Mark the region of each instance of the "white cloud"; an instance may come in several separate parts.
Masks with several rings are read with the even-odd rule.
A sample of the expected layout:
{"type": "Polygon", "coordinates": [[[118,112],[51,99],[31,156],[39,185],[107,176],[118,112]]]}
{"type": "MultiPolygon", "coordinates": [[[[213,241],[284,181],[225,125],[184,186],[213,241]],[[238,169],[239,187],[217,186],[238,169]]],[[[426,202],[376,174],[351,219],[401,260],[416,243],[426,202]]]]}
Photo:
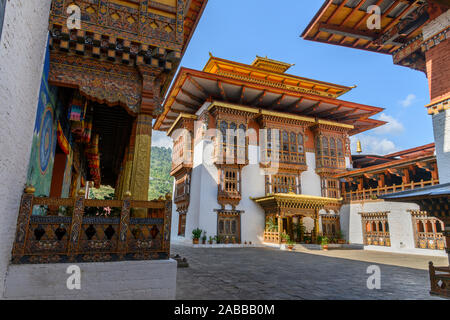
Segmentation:
{"type": "Polygon", "coordinates": [[[405,129],[403,125],[403,124],[393,117],[388,115],[384,113],[381,113],[378,118],[378,120],[385,121],[388,123],[371,131],[377,134],[398,134],[402,133],[405,129]]]}
{"type": "Polygon", "coordinates": [[[153,131],[152,136],[152,146],[160,147],[173,148],[173,142],[171,138],[166,135],[166,132],[160,131],[153,131]]]}
{"type": "Polygon", "coordinates": [[[392,141],[385,138],[381,138],[368,135],[361,134],[359,135],[350,137],[351,147],[352,154],[356,154],[356,144],[357,140],[361,141],[362,150],[362,154],[367,154],[384,155],[398,151],[400,149],[392,141]]]}
{"type": "Polygon", "coordinates": [[[408,107],[413,104],[413,103],[416,99],[416,95],[412,94],[409,94],[405,99],[400,101],[400,104],[404,107],[408,107]]]}

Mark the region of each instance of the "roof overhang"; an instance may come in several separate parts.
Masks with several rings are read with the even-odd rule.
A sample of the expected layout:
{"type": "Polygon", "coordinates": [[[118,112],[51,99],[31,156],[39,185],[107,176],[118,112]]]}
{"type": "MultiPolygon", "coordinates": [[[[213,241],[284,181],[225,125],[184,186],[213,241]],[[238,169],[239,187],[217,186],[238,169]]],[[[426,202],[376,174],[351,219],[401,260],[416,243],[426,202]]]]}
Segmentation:
{"type": "Polygon", "coordinates": [[[326,206],[333,205],[339,205],[342,203],[342,199],[331,198],[290,193],[277,193],[266,196],[254,198],[249,198],[264,208],[269,207],[291,208],[300,209],[311,209],[318,210],[322,209],[326,206]]]}
{"type": "Polygon", "coordinates": [[[194,114],[208,101],[219,101],[260,109],[266,112],[275,112],[291,116],[299,116],[351,126],[350,135],[356,134],[382,125],[386,122],[369,118],[385,109],[382,108],[360,104],[300,91],[296,88],[279,86],[273,86],[267,83],[254,82],[246,78],[238,79],[233,77],[189,69],[181,68],[165,100],[163,113],[157,119],[154,126],[155,130],[166,131],[170,129],[174,121],[180,113],[194,114]]]}
{"type": "Polygon", "coordinates": [[[449,2],[445,0],[430,0],[426,1],[416,0],[405,1],[401,0],[326,0],[302,34],[303,39],[314,41],[393,55],[394,63],[423,71],[425,70],[425,61],[421,46],[423,42],[422,35],[422,27],[429,21],[450,8],[449,2]],[[374,5],[380,8],[381,28],[372,31],[367,23],[375,12],[367,9],[374,5]]]}

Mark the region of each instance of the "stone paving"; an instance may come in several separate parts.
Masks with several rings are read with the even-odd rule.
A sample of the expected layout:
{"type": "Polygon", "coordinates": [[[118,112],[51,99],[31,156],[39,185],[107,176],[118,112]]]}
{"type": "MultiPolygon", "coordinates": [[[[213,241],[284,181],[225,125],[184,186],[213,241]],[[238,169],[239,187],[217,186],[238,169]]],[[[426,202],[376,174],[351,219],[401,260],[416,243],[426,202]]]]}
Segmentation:
{"type": "MultiPolygon", "coordinates": [[[[368,254],[370,262],[354,260],[357,255],[364,257],[368,253],[360,250],[356,255],[354,250],[348,250],[353,260],[344,258],[343,250],[338,253],[341,257],[335,257],[315,253],[282,251],[275,248],[219,248],[207,249],[176,245],[172,245],[172,253],[188,258],[189,268],[179,268],[177,275],[177,299],[188,300],[210,299],[215,300],[252,300],[256,299],[267,300],[338,299],[440,299],[429,295],[429,279],[427,270],[388,265],[383,263],[387,254],[374,252],[368,254]],[[374,260],[381,270],[381,290],[368,290],[366,283],[369,276],[366,272],[368,266],[375,264],[374,260]],[[379,259],[375,259],[378,253],[379,259]]],[[[426,263],[427,257],[415,257],[426,263]]],[[[407,255],[397,255],[400,260],[407,255]]],[[[408,255],[411,262],[416,259],[408,255]]],[[[329,255],[338,254],[333,252],[329,250],[329,255]]]]}

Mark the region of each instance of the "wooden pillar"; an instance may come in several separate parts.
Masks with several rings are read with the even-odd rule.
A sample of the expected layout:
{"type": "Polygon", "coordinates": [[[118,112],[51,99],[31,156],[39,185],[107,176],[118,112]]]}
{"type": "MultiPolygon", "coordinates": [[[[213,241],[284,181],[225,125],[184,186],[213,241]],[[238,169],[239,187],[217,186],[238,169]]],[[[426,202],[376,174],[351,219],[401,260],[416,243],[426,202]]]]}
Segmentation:
{"type": "Polygon", "coordinates": [[[278,243],[282,244],[281,243],[281,239],[282,241],[281,237],[283,225],[283,220],[280,214],[279,214],[277,218],[278,218],[278,236],[279,234],[278,239],[278,243]]]}
{"type": "Polygon", "coordinates": [[[313,231],[314,237],[314,241],[317,242],[319,234],[319,212],[316,208],[315,210],[314,219],[314,227],[313,231]]]}
{"type": "Polygon", "coordinates": [[[410,175],[408,168],[404,168],[406,169],[403,169],[403,173],[402,180],[403,184],[409,184],[411,182],[410,175]]]}
{"type": "Polygon", "coordinates": [[[381,188],[385,187],[385,175],[382,173],[379,175],[378,186],[381,188]]]}
{"type": "MultiPolygon", "coordinates": [[[[136,120],[136,130],[135,141],[130,183],[130,189],[133,200],[141,200],[148,201],[148,195],[150,176],[151,143],[152,131],[152,122],[153,118],[151,115],[143,114],[139,114],[136,120]]],[[[146,210],[135,210],[135,217],[146,217],[146,210]]]]}

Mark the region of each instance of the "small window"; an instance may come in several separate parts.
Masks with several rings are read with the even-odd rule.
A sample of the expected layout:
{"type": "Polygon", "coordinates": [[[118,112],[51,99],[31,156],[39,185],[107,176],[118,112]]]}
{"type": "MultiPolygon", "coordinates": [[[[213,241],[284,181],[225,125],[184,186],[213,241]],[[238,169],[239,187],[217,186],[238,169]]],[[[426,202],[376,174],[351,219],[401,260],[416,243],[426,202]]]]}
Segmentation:
{"type": "Polygon", "coordinates": [[[0,39],[2,34],[2,30],[4,19],[6,3],[6,0],[0,0],[0,39]]]}

